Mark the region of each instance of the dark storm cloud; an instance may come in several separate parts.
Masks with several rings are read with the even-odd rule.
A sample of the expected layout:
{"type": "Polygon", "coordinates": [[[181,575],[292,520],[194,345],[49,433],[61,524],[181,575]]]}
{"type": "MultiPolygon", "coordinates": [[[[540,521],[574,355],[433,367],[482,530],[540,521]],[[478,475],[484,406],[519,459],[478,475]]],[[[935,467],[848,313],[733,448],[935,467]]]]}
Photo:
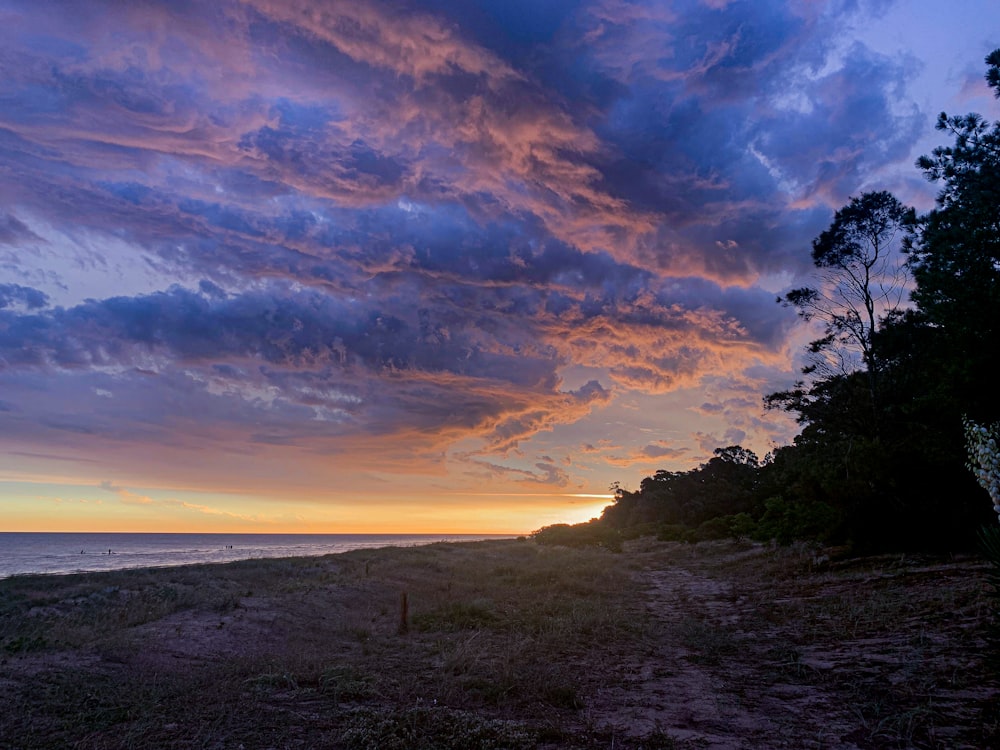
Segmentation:
{"type": "Polygon", "coordinates": [[[33,310],[45,307],[48,303],[48,296],[38,290],[16,284],[0,284],[0,308],[13,307],[20,304],[29,310],[33,310]]]}
{"type": "MultiPolygon", "coordinates": [[[[788,259],[777,234],[772,243],[760,230],[807,223],[798,236],[805,241],[820,219],[788,208],[775,183],[788,178],[801,188],[800,201],[819,190],[850,193],[849,180],[874,159],[890,157],[895,152],[859,124],[885,120],[888,90],[870,82],[900,78],[900,70],[888,61],[859,63],[847,69],[825,84],[808,80],[809,55],[822,61],[819,22],[806,23],[775,2],[767,6],[733,3],[720,10],[693,4],[646,30],[650,10],[638,4],[624,5],[620,14],[567,7],[566,24],[595,35],[591,53],[594,73],[644,48],[625,47],[615,58],[609,48],[617,38],[663,38],[664,55],[630,67],[618,97],[598,107],[563,101],[545,117],[576,135],[578,152],[552,151],[553,162],[538,149],[527,174],[555,186],[560,175],[589,174],[606,189],[606,201],[582,186],[567,193],[601,213],[601,206],[629,206],[661,215],[665,221],[641,241],[638,259],[675,274],[707,273],[723,279],[738,279],[788,259]],[[770,100],[788,91],[824,98],[811,114],[775,111],[770,100]],[[861,133],[846,143],[865,145],[875,156],[866,160],[854,154],[844,166],[833,157],[817,160],[814,153],[836,154],[853,128],[861,133]],[[867,94],[840,102],[833,87],[846,78],[867,94]],[[715,241],[738,242],[738,253],[714,253],[715,241]],[[584,124],[592,121],[606,146],[600,148],[584,124]],[[809,141],[810,152],[788,147],[799,139],[809,141]],[[790,76],[788,66],[802,66],[805,72],[790,76]]],[[[537,88],[527,87],[507,65],[488,66],[495,58],[452,34],[438,64],[431,58],[424,75],[446,76],[445,85],[419,87],[408,93],[402,82],[377,75],[382,67],[420,75],[410,58],[392,56],[406,28],[375,13],[359,14],[374,30],[356,40],[335,19],[321,27],[303,27],[292,57],[330,56],[332,50],[361,69],[352,72],[373,82],[370,113],[389,120],[371,120],[373,143],[348,132],[346,106],[357,119],[358,102],[326,104],[250,98],[240,104],[212,103],[197,86],[179,84],[163,66],[153,77],[134,67],[88,70],[75,55],[66,56],[84,70],[54,74],[42,83],[69,99],[48,107],[31,106],[33,89],[22,89],[16,102],[27,123],[52,122],[67,104],[94,110],[109,133],[100,146],[124,148],[124,161],[142,161],[152,148],[190,158],[203,151],[234,166],[216,177],[247,184],[249,210],[259,212],[255,192],[265,183],[349,203],[406,194],[465,201],[477,210],[505,205],[488,200],[471,168],[488,165],[492,157],[516,167],[495,125],[506,102],[495,98],[494,85],[514,86],[518,112],[545,112],[537,88]],[[483,105],[478,135],[464,134],[436,119],[440,115],[468,115],[470,97],[483,105]],[[430,105],[417,117],[408,112],[392,132],[385,129],[399,112],[387,98],[402,93],[430,105]],[[108,109],[131,114],[124,125],[143,128],[144,149],[106,122],[108,109]],[[483,92],[459,94],[458,74],[480,76],[483,92]],[[363,52],[380,51],[375,63],[364,64],[363,52]],[[416,127],[423,129],[429,142],[418,147],[416,127]],[[462,173],[443,182],[449,163],[462,173]],[[243,132],[233,145],[224,131],[243,132]],[[435,153],[434,144],[459,151],[435,153]],[[163,133],[177,134],[165,143],[163,133]]],[[[520,47],[536,38],[506,12],[488,13],[473,26],[520,47]]],[[[247,222],[226,225],[236,214],[202,201],[179,200],[184,213],[198,213],[217,229],[262,231],[247,222]]],[[[541,31],[549,58],[579,69],[578,37],[541,31]]],[[[531,196],[511,218],[522,222],[525,209],[538,211],[529,229],[542,237],[555,229],[563,239],[578,235],[571,226],[561,230],[531,196]]],[[[527,132],[547,121],[521,117],[504,122],[527,132]]],[[[902,144],[912,128],[886,128],[902,144]]],[[[135,200],[141,185],[120,197],[135,200]]]]}
{"type": "Polygon", "coordinates": [[[913,61],[893,61],[874,54],[858,43],[847,51],[843,68],[815,80],[807,103],[808,111],[786,113],[785,117],[767,122],[767,128],[757,128],[753,135],[760,151],[779,174],[803,187],[803,199],[816,195],[834,201],[858,189],[878,166],[906,158],[910,147],[928,126],[926,115],[911,107],[898,114],[894,108],[905,99],[905,83],[914,66],[913,61]]]}
{"type": "MultiPolygon", "coordinates": [[[[305,446],[329,456],[344,436],[390,436],[417,456],[438,457],[459,440],[478,438],[482,452],[507,456],[532,436],[580,420],[627,390],[657,394],[702,384],[711,376],[745,378],[751,367],[787,368],[785,348],[793,316],[778,307],[762,276],[807,271],[809,243],[837,207],[883,167],[904,159],[926,119],[905,102],[910,63],[835,43],[850,22],[851,5],[782,2],[661,2],[318,3],[313,0],[107,3],[13,2],[0,31],[0,266],[22,283],[0,283],[0,373],[34,412],[18,416],[18,429],[44,441],[45,430],[184,441],[191,435],[243,435],[252,446],[305,446]],[[573,365],[596,369],[600,378],[570,390],[562,372],[573,365]],[[49,402],[28,399],[30,387],[43,388],[49,402]],[[189,430],[182,438],[170,420],[183,418],[189,430]]],[[[635,460],[684,457],[688,447],[652,443],[633,450],[635,460]]],[[[533,480],[564,486],[568,478],[549,460],[524,469],[533,480]]],[[[720,412],[735,421],[728,437],[751,427],[731,398],[720,412]]]]}
{"type": "Polygon", "coordinates": [[[37,241],[41,239],[36,235],[21,221],[14,216],[8,215],[0,215],[0,244],[15,246],[21,243],[37,241]]]}
{"type": "Polygon", "coordinates": [[[841,66],[824,72],[839,32],[834,17],[810,16],[781,2],[674,5],[660,17],[639,3],[607,2],[588,18],[589,53],[596,67],[623,84],[618,97],[604,107],[597,133],[615,147],[613,160],[604,168],[607,187],[632,205],[658,211],[666,218],[657,231],[657,242],[644,257],[667,272],[687,269],[722,279],[744,279],[756,269],[772,270],[809,256],[801,251],[836,206],[860,187],[876,168],[904,157],[928,120],[913,108],[893,109],[904,100],[903,85],[914,69],[913,61],[882,58],[855,44],[841,66]],[[715,241],[737,242],[738,252],[726,254],[712,252],[715,241]]]}
{"type": "Polygon", "coordinates": [[[40,364],[69,369],[91,365],[131,365],[146,355],[164,354],[171,362],[192,363],[250,357],[275,366],[298,368],[357,365],[375,370],[450,369],[458,373],[480,375],[500,365],[506,366],[509,380],[522,381],[521,373],[532,370],[531,359],[515,358],[503,362],[500,354],[483,350],[461,330],[445,339],[382,308],[378,301],[352,306],[315,292],[299,292],[281,289],[221,298],[210,285],[211,295],[197,294],[181,288],[139,297],[116,297],[32,315],[6,313],[0,341],[3,350],[22,358],[9,363],[40,364]],[[434,346],[421,346],[430,337],[434,346]]]}
{"type": "MultiPolygon", "coordinates": [[[[205,295],[178,288],[142,297],[107,299],[30,315],[3,313],[0,351],[4,352],[3,370],[32,368],[55,383],[60,381],[59,371],[83,372],[91,368],[118,373],[99,389],[116,398],[89,430],[116,436],[130,427],[110,428],[105,419],[123,400],[122,393],[176,390],[184,405],[163,414],[211,417],[212,422],[254,423],[265,417],[275,428],[252,436],[254,442],[292,445],[309,436],[339,434],[345,429],[388,435],[415,429],[436,435],[443,431],[454,438],[469,431],[491,436],[490,443],[500,453],[514,448],[518,442],[570,414],[578,415],[609,396],[596,382],[574,392],[556,393],[555,359],[532,356],[513,341],[500,338],[513,332],[488,322],[445,330],[425,308],[399,318],[372,299],[365,310],[352,310],[319,292],[280,290],[225,297],[210,283],[205,295]],[[152,386],[141,373],[152,371],[160,376],[152,386]]],[[[77,432],[85,426],[84,418],[64,414],[46,417],[44,424],[53,430],[77,432]]],[[[153,403],[164,403],[161,397],[144,409],[146,426],[155,421],[153,403]]],[[[98,398],[80,391],[81,402],[94,402],[98,398]]]]}

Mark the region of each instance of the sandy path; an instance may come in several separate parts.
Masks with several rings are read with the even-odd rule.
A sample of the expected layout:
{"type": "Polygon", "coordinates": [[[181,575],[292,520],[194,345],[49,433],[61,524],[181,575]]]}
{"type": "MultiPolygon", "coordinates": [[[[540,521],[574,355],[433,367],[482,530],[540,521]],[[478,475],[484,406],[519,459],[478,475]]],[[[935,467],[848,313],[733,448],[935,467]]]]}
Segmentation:
{"type": "Polygon", "coordinates": [[[647,596],[647,608],[656,623],[647,657],[641,662],[626,666],[624,683],[605,691],[591,718],[613,727],[622,737],[639,737],[658,731],[685,747],[696,747],[708,750],[747,750],[761,748],[821,748],[825,750],[858,750],[858,744],[842,739],[857,727],[848,717],[841,717],[836,697],[819,685],[774,682],[774,676],[790,666],[774,659],[776,633],[760,632],[751,597],[734,592],[733,582],[716,580],[699,571],[673,565],[637,574],[647,596]],[[823,716],[820,724],[810,717],[823,716]]]}

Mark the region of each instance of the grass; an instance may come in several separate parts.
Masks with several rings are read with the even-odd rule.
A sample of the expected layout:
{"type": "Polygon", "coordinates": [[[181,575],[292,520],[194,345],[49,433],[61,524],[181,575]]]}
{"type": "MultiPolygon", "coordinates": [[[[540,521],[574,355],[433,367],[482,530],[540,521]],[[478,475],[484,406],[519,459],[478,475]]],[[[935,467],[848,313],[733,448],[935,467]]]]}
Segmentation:
{"type": "Polygon", "coordinates": [[[410,748],[417,750],[457,748],[690,748],[729,726],[742,728],[734,744],[765,748],[774,731],[806,748],[819,731],[862,748],[988,746],[997,744],[996,679],[984,650],[993,613],[985,596],[985,570],[976,561],[918,560],[817,561],[815,551],[717,543],[689,545],[638,540],[624,553],[542,546],[511,540],[352,552],[334,556],[61,576],[20,576],[0,581],[0,742],[3,748],[410,748]],[[401,628],[403,593],[407,600],[406,628],[401,628]]]}
{"type": "Polygon", "coordinates": [[[745,695],[752,697],[770,684],[808,686],[812,695],[837,696],[849,710],[851,730],[839,736],[863,748],[972,747],[998,746],[997,711],[989,697],[997,694],[997,673],[992,663],[995,647],[988,642],[995,607],[989,596],[985,565],[975,558],[885,557],[839,560],[835,557],[817,566],[813,552],[780,549],[746,558],[704,556],[687,564],[719,580],[742,582],[740,605],[744,611],[738,629],[688,618],[682,628],[696,659],[721,666],[738,675],[748,661],[752,678],[745,686],[745,695]],[[744,585],[757,576],[765,585],[744,585]]]}

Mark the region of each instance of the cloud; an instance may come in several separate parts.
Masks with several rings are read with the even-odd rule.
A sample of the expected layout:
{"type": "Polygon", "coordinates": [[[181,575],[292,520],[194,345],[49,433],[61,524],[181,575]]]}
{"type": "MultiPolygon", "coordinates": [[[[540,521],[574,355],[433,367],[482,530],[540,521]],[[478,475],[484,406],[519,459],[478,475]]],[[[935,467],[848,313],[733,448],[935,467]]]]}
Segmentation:
{"type": "MultiPolygon", "coordinates": [[[[300,244],[268,224],[284,217],[260,215],[262,190],[294,203],[329,200],[344,210],[370,206],[384,222],[397,199],[422,203],[432,210],[459,204],[474,218],[531,218],[530,232],[679,276],[706,275],[722,283],[750,284],[759,273],[787,263],[792,237],[803,248],[820,225],[816,213],[793,207],[777,187],[794,184],[804,207],[822,193],[831,207],[857,189],[850,181],[912,140],[914,118],[889,129],[895,148],[862,123],[884,121],[890,97],[900,94],[902,66],[858,50],[838,72],[816,77],[829,46],[814,44],[828,29],[773,2],[752,15],[742,3],[714,9],[694,6],[659,17],[656,10],[635,3],[571,12],[577,37],[565,30],[552,52],[558,81],[573,77],[568,52],[587,37],[589,61],[601,71],[604,59],[636,56],[616,97],[578,110],[571,100],[553,99],[544,84],[504,62],[480,39],[469,38],[440,15],[390,11],[376,3],[312,11],[309,3],[232,6],[203,22],[223,26],[240,49],[252,49],[249,15],[260,14],[260,44],[289,53],[274,64],[263,52],[242,58],[221,53],[191,19],[157,9],[158,26],[174,25],[185,41],[181,54],[150,33],[137,12],[123,22],[157,51],[155,68],[100,37],[96,56],[61,55],[90,94],[79,105],[94,108],[93,137],[82,142],[48,134],[44,123],[60,123],[61,106],[17,108],[26,120],[11,131],[59,155],[70,192],[84,187],[66,166],[96,147],[105,172],[118,165],[141,183],[102,182],[123,202],[104,221],[132,227],[143,214],[156,223],[143,233],[183,232],[183,251],[168,241],[176,266],[219,251],[272,272],[302,274],[309,259],[320,273],[330,252],[300,244]],[[254,95],[235,87],[238,106],[197,85],[181,85],[196,59],[218,65],[222,80],[256,70],[261,83],[254,95]],[[110,161],[105,147],[122,128],[105,120],[112,102],[120,123],[142,128],[142,138],[122,142],[110,161]],[[811,112],[796,111],[778,97],[790,87],[816,103],[811,112]],[[621,34],[650,34],[669,54],[618,41],[621,34]],[[272,94],[294,73],[298,98],[272,94]],[[844,82],[854,84],[859,96],[838,101],[844,82]],[[781,150],[807,138],[810,152],[781,150]],[[197,201],[179,196],[178,190],[202,192],[197,201]],[[708,40],[693,46],[678,45],[677,39],[708,40]],[[869,157],[843,145],[851,138],[869,157]],[[819,151],[848,162],[815,159],[819,151]],[[224,243],[198,241],[207,234],[224,243]]],[[[373,252],[382,244],[363,234],[329,238],[373,252]]],[[[79,195],[77,222],[108,197],[79,195]]],[[[39,64],[47,50],[31,50],[39,64]]],[[[505,38],[512,29],[490,27],[505,38]]]]}
{"type": "Polygon", "coordinates": [[[48,303],[48,296],[39,290],[15,284],[0,284],[0,309],[10,307],[21,306],[29,310],[35,310],[45,307],[48,303]]]}
{"type": "Polygon", "coordinates": [[[638,446],[629,453],[625,455],[618,453],[607,455],[604,459],[612,466],[628,468],[659,465],[663,462],[673,462],[690,458],[690,448],[661,440],[638,446]]]}
{"type": "Polygon", "coordinates": [[[121,503],[128,505],[149,506],[157,504],[157,501],[150,497],[133,492],[126,488],[117,486],[108,480],[102,480],[98,485],[99,489],[115,494],[119,497],[121,503]]]}
{"type": "Polygon", "coordinates": [[[0,215],[0,244],[15,246],[25,242],[32,242],[42,240],[36,235],[21,221],[16,216],[6,215],[0,215]]]}
{"type": "Polygon", "coordinates": [[[543,486],[551,488],[562,488],[568,486],[570,481],[569,474],[562,468],[549,461],[538,461],[531,468],[527,469],[500,464],[464,455],[460,460],[472,468],[467,473],[469,477],[479,480],[506,481],[512,481],[514,485],[522,488],[526,486],[543,486]]]}
{"type": "MultiPolygon", "coordinates": [[[[229,436],[231,430],[245,430],[251,443],[275,446],[310,446],[313,451],[336,450],[329,440],[365,438],[412,440],[424,434],[435,451],[470,435],[484,440],[485,450],[502,455],[555,424],[575,421],[611,397],[596,380],[574,391],[561,391],[554,371],[560,360],[519,354],[498,327],[492,337],[478,327],[461,328],[456,324],[446,337],[427,314],[398,317],[375,301],[366,309],[349,311],[318,292],[277,288],[254,294],[221,297],[214,288],[199,294],[177,287],[166,292],[135,298],[114,298],[28,315],[7,314],[1,341],[10,392],[23,391],[28,382],[19,373],[30,373],[36,388],[48,381],[77,406],[68,410],[59,398],[24,409],[39,429],[117,439],[133,438],[193,441],[177,433],[183,423],[205,421],[229,436]],[[86,418],[90,403],[99,416],[86,418]]],[[[211,441],[212,430],[201,429],[199,441],[211,441]]]]}
{"type": "Polygon", "coordinates": [[[761,416],[758,397],[790,374],[795,316],[773,303],[777,287],[798,282],[810,271],[809,244],[845,199],[904,164],[928,119],[911,101],[912,58],[887,56],[848,39],[851,27],[879,9],[853,3],[568,1],[530,7],[522,2],[464,4],[231,0],[218,3],[53,3],[13,2],[0,29],[0,349],[0,434],[32,452],[129,464],[168,478],[167,460],[190,463],[190,481],[223,483],[191,457],[219,450],[227,470],[266,484],[263,466],[297,466],[302,491],[320,492],[332,472],[357,470],[373,483],[394,472],[443,478],[453,461],[496,465],[498,480],[574,486],[608,465],[685,460],[727,441],[766,445],[788,434],[779,415],[761,416]],[[668,443],[576,434],[630,394],[686,398],[685,415],[707,420],[699,435],[668,443]],[[559,465],[570,444],[587,460],[559,465]]]}
{"type": "Polygon", "coordinates": [[[716,449],[741,444],[745,441],[746,436],[746,432],[736,427],[732,427],[725,430],[722,434],[714,433],[700,432],[695,435],[697,442],[702,451],[706,454],[712,454],[716,449]]]}

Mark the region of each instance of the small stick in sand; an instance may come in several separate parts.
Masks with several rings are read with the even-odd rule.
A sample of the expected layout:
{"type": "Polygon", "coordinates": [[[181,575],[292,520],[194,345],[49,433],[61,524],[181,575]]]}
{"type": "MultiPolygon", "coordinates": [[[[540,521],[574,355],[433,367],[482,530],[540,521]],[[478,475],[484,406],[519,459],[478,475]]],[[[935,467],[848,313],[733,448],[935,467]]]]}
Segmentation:
{"type": "Polygon", "coordinates": [[[408,603],[407,594],[404,590],[401,595],[400,610],[399,634],[404,634],[408,632],[408,603]]]}

